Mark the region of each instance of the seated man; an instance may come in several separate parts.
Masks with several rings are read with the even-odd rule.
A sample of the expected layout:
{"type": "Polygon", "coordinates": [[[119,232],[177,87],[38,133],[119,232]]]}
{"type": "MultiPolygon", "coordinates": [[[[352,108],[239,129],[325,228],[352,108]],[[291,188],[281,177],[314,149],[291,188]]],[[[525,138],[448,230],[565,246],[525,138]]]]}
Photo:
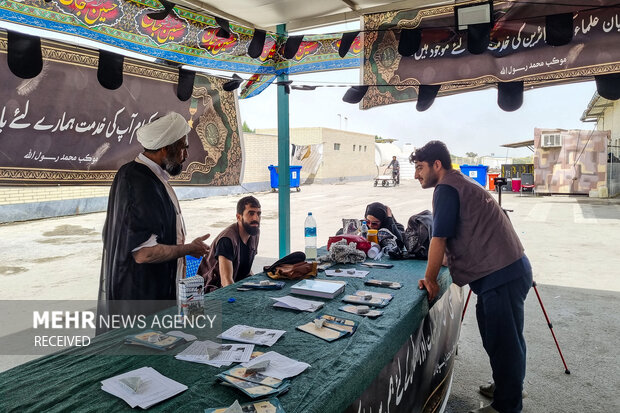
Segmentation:
{"type": "Polygon", "coordinates": [[[403,242],[402,232],[405,230],[402,224],[398,223],[393,216],[390,208],[382,203],[375,202],[366,206],[365,217],[369,229],[374,229],[378,230],[383,228],[387,229],[395,235],[398,241],[403,242]]]}
{"type": "Polygon", "coordinates": [[[259,201],[254,196],[247,196],[240,199],[237,204],[236,222],[226,228],[214,239],[210,252],[201,263],[197,273],[205,279],[205,292],[210,292],[222,287],[235,283],[252,275],[251,270],[252,264],[257,251],[259,240],[259,232],[261,213],[261,207],[259,201]]]}

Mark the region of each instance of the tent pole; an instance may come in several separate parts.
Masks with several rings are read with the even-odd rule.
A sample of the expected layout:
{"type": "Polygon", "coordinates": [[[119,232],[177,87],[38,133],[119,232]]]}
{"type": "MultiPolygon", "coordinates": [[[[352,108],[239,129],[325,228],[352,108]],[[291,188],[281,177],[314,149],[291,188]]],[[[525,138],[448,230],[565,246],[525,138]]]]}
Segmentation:
{"type": "MultiPolygon", "coordinates": [[[[279,179],[278,192],[278,204],[279,212],[278,216],[279,226],[279,252],[280,258],[290,253],[290,175],[289,144],[290,140],[289,133],[289,95],[285,93],[285,85],[278,85],[277,90],[278,134],[278,175],[279,179]]],[[[277,35],[287,35],[286,24],[277,25],[277,35]]],[[[288,76],[286,73],[278,74],[277,81],[288,81],[288,76]]]]}

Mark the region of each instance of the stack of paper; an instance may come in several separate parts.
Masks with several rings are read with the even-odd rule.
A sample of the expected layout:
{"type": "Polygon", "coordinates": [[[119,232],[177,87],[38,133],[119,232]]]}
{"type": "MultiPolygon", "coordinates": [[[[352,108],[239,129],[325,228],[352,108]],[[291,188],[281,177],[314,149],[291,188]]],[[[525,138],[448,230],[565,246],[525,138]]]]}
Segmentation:
{"type": "Polygon", "coordinates": [[[310,366],[308,363],[298,361],[287,357],[273,351],[270,351],[246,363],[241,364],[244,367],[249,368],[266,360],[269,360],[269,365],[261,374],[265,376],[281,379],[282,380],[286,378],[295,376],[301,373],[310,366]]]}
{"type": "Polygon", "coordinates": [[[272,306],[276,307],[296,310],[303,311],[313,312],[321,308],[324,303],[319,301],[306,300],[294,297],[289,295],[290,296],[278,297],[270,297],[277,302],[272,306]]]}
{"type": "Polygon", "coordinates": [[[176,359],[186,361],[210,365],[216,367],[228,366],[234,362],[246,362],[250,360],[254,348],[254,344],[220,344],[207,340],[205,341],[196,341],[183,351],[175,356],[176,359]]]}
{"type": "Polygon", "coordinates": [[[129,335],[125,337],[125,344],[139,345],[163,351],[166,351],[186,342],[185,338],[177,335],[165,334],[161,332],[150,330],[145,331],[137,334],[129,335]]]}
{"type": "Polygon", "coordinates": [[[122,399],[126,402],[133,408],[137,406],[146,409],[160,402],[176,395],[186,390],[189,387],[163,376],[151,367],[144,367],[102,381],[102,390],[107,392],[122,399]]]}
{"type": "Polygon", "coordinates": [[[268,346],[271,346],[287,331],[252,327],[244,325],[235,325],[222,333],[217,337],[222,339],[268,346]]]}
{"type": "Polygon", "coordinates": [[[245,367],[236,367],[215,376],[224,383],[240,390],[247,395],[253,398],[258,398],[270,395],[278,395],[284,393],[290,388],[290,381],[267,376],[259,372],[248,372],[245,367]]]}

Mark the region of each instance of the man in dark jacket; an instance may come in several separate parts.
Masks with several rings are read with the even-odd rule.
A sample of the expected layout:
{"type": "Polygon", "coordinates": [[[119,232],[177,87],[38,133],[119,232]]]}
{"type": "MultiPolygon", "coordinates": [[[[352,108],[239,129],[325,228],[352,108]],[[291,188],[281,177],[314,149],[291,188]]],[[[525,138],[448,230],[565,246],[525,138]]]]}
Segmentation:
{"type": "Polygon", "coordinates": [[[519,413],[522,409],[522,390],[526,364],[526,343],[523,335],[524,313],[524,302],[532,283],[532,269],[523,247],[507,216],[499,205],[481,185],[452,168],[450,154],[444,143],[437,141],[432,141],[415,151],[415,177],[421,184],[422,188],[434,188],[433,201],[433,227],[425,276],[419,283],[419,288],[427,290],[429,300],[433,300],[439,292],[437,278],[445,253],[453,282],[460,286],[468,284],[477,297],[476,314],[483,345],[489,357],[494,379],[493,404],[469,412],[488,413],[519,413]]]}
{"type": "Polygon", "coordinates": [[[203,261],[200,266],[198,272],[205,280],[205,291],[210,292],[216,289],[227,286],[244,279],[252,275],[251,269],[257,250],[260,232],[261,207],[259,202],[254,196],[247,196],[240,199],[237,204],[236,222],[227,227],[214,239],[210,253],[203,261]]]}
{"type": "MultiPolygon", "coordinates": [[[[176,282],[184,276],[185,255],[201,256],[209,252],[209,247],[203,242],[209,235],[202,236],[189,243],[185,243],[185,229],[178,200],[168,180],[171,175],[178,175],[187,156],[189,125],[180,114],[172,112],[137,129],[137,138],[145,150],[136,159],[122,166],[117,173],[110,189],[106,219],[103,230],[103,251],[99,295],[98,312],[103,317],[115,314],[149,314],[169,306],[171,301],[176,300],[176,282]]],[[[99,328],[97,332],[103,332],[106,328],[99,328]]]]}

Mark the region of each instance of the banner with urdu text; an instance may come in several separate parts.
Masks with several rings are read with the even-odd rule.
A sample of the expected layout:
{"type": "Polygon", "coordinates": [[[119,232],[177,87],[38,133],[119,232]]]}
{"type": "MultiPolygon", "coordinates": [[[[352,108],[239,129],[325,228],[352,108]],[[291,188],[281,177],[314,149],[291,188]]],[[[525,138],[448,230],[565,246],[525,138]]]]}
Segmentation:
{"type": "Polygon", "coordinates": [[[183,103],[176,96],[178,70],[169,67],[126,58],[124,62],[123,84],[118,90],[107,90],[97,80],[98,52],[49,41],[42,41],[43,69],[35,78],[25,80],[13,75],[7,66],[7,36],[0,35],[0,146],[0,185],[32,184],[45,185],[107,184],[111,182],[120,166],[136,157],[143,150],[134,133],[140,126],[170,111],[180,112],[192,126],[189,136],[189,153],[182,173],[170,180],[175,185],[235,185],[239,183],[242,160],[237,108],[234,93],[223,91],[222,85],[227,80],[209,76],[196,75],[192,97],[183,103]]]}
{"type": "Polygon", "coordinates": [[[363,109],[389,104],[417,100],[417,85],[442,85],[438,96],[492,87],[499,82],[524,81],[524,88],[590,80],[596,75],[620,72],[620,5],[614,0],[596,0],[585,2],[578,0],[565,0],[561,4],[550,1],[534,3],[527,2],[497,1],[493,3],[494,26],[490,34],[490,43],[484,53],[475,55],[467,50],[467,31],[455,31],[454,4],[426,9],[364,15],[364,38],[363,85],[371,85],[361,103],[363,109]],[[573,12],[573,39],[567,44],[555,47],[546,44],[546,15],[573,12]],[[398,51],[401,29],[421,29],[421,44],[414,56],[401,56],[398,51]]]}

